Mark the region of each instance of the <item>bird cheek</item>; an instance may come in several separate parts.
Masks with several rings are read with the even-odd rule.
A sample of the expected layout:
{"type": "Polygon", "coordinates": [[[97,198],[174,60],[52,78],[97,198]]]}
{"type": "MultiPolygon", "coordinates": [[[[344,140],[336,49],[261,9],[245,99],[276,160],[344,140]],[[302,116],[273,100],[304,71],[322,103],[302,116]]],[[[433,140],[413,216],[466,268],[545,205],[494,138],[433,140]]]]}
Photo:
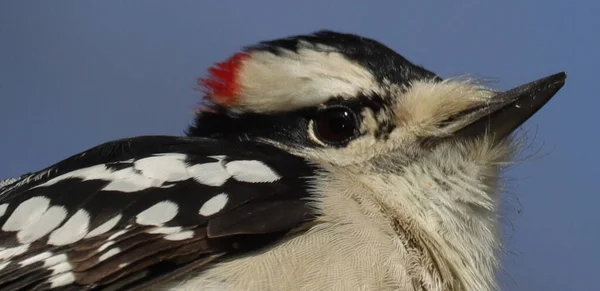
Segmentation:
{"type": "Polygon", "coordinates": [[[360,127],[359,128],[361,133],[370,134],[374,133],[374,132],[377,127],[377,121],[372,110],[368,109],[363,111],[361,115],[362,115],[360,127]]]}

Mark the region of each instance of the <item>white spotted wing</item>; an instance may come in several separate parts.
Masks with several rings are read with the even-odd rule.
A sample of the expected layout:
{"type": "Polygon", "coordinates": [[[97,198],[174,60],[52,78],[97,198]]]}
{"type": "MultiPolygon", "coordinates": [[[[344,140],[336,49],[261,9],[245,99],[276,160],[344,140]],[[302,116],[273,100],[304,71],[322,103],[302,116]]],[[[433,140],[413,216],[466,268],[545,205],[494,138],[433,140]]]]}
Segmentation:
{"type": "Polygon", "coordinates": [[[306,203],[309,194],[308,186],[315,169],[304,160],[268,145],[251,142],[229,142],[210,139],[150,136],[114,141],[91,149],[60,162],[44,170],[3,183],[0,189],[0,290],[97,290],[127,290],[203,268],[235,252],[243,252],[277,240],[288,231],[313,218],[313,211],[306,203]]]}

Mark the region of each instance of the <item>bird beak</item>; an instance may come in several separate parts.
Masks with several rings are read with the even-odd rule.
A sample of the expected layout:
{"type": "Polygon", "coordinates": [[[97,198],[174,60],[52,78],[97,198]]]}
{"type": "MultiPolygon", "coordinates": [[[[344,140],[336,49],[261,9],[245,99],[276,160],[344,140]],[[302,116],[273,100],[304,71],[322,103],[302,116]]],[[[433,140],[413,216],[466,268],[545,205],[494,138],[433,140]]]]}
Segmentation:
{"type": "Polygon", "coordinates": [[[517,87],[504,92],[500,92],[495,96],[491,98],[489,102],[475,109],[471,109],[468,113],[463,113],[461,117],[457,119],[462,126],[454,132],[453,137],[466,138],[470,138],[479,136],[487,132],[496,140],[500,140],[506,137],[538,111],[542,107],[559,91],[564,84],[566,79],[566,74],[561,72],[517,87]]]}

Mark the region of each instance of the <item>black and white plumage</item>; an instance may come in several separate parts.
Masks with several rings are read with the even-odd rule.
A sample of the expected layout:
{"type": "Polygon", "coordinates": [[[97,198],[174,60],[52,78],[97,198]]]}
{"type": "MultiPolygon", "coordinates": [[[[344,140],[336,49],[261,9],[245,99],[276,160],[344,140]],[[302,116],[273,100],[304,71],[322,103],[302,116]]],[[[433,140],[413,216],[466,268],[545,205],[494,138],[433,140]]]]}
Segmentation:
{"type": "Polygon", "coordinates": [[[2,188],[2,198],[0,224],[2,228],[1,273],[2,290],[13,290],[67,286],[74,282],[92,285],[134,285],[139,282],[128,282],[128,275],[135,279],[175,275],[183,268],[230,253],[239,251],[272,241],[312,218],[307,189],[315,169],[303,160],[271,146],[252,142],[233,142],[202,138],[196,139],[162,136],[149,136],[121,140],[104,144],[72,157],[42,171],[16,180],[2,188]]]}
{"type": "Polygon", "coordinates": [[[323,31],[314,34],[262,42],[215,66],[201,83],[207,88],[205,104],[185,137],[149,136],[112,141],[76,155],[48,168],[0,183],[0,290],[123,290],[155,287],[159,289],[192,290],[493,290],[499,245],[496,228],[500,170],[515,150],[508,134],[538,110],[561,88],[565,78],[564,72],[501,93],[464,80],[446,80],[410,62],[378,42],[354,35],[323,31]]]}

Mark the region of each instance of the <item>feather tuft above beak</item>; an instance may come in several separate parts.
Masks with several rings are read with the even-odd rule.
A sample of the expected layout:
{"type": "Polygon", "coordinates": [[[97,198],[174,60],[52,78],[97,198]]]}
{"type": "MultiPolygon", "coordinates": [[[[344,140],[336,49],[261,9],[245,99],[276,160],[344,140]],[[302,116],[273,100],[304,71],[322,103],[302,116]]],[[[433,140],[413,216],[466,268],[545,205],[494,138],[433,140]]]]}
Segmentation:
{"type": "Polygon", "coordinates": [[[566,77],[566,73],[560,72],[517,87],[503,92],[499,92],[486,103],[459,113],[450,118],[454,121],[450,123],[447,128],[452,135],[434,140],[428,140],[427,143],[434,144],[442,140],[450,138],[461,138],[465,139],[478,137],[486,133],[490,134],[492,138],[499,141],[503,139],[524,123],[548,102],[562,87],[565,83],[566,77]]]}

